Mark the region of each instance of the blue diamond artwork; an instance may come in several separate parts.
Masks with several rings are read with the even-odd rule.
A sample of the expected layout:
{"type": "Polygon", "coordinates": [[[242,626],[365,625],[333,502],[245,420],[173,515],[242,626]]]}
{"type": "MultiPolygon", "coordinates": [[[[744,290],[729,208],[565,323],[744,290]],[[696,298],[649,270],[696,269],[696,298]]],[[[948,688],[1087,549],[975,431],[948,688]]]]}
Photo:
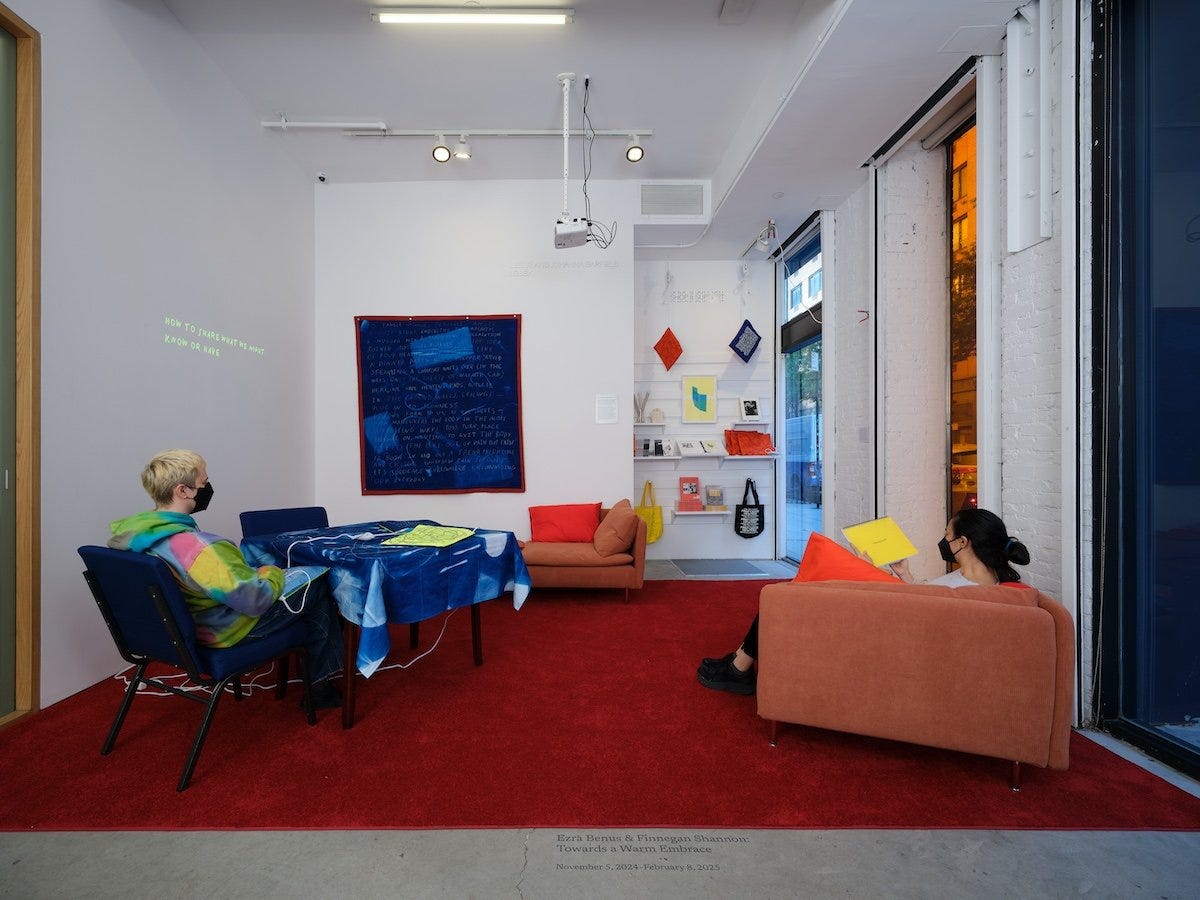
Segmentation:
{"type": "Polygon", "coordinates": [[[729,346],[744,362],[748,362],[758,348],[761,338],[752,325],[748,320],[744,320],[743,324],[729,346]]]}

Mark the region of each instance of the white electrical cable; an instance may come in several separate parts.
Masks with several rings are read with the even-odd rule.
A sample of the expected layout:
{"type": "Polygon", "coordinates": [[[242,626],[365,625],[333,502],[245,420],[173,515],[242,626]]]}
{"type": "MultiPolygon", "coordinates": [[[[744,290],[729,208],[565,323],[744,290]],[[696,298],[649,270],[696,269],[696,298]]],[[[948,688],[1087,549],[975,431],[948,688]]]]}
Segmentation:
{"type": "Polygon", "coordinates": [[[569,171],[569,138],[570,134],[569,121],[569,102],[571,86],[574,77],[573,73],[563,73],[558,76],[562,86],[563,106],[562,124],[563,128],[563,178],[564,182],[563,197],[563,209],[562,218],[565,222],[569,217],[568,185],[569,171]]]}

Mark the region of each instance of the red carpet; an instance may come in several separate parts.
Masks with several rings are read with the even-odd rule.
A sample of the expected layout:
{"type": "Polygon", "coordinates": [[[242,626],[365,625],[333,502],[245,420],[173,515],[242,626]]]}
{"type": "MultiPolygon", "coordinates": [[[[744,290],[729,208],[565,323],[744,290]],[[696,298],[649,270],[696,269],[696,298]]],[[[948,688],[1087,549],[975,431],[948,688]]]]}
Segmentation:
{"type": "MultiPolygon", "coordinates": [[[[0,732],[0,830],[428,828],[524,827],[1154,829],[1200,830],[1200,801],[1077,735],[1068,772],[1027,768],[1022,793],[1008,791],[1006,765],[998,760],[788,725],[774,749],[752,698],[711,692],[698,685],[693,672],[700,658],[733,649],[753,614],[763,581],[651,582],[627,605],[617,593],[536,592],[519,614],[505,600],[483,608],[485,666],[472,666],[468,614],[454,615],[440,647],[409,669],[382,672],[363,684],[356,727],[345,733],[336,711],[322,711],[316,728],[304,725],[295,688],[284,703],[261,691],[240,705],[224,698],[191,787],[182,796],[173,790],[201,707],[176,698],[138,698],[111,756],[97,752],[118,702],[120,685],[111,679],[0,732]]],[[[435,639],[439,626],[429,622],[422,637],[435,639]]],[[[407,647],[407,629],[400,630],[394,645],[407,647]]]]}

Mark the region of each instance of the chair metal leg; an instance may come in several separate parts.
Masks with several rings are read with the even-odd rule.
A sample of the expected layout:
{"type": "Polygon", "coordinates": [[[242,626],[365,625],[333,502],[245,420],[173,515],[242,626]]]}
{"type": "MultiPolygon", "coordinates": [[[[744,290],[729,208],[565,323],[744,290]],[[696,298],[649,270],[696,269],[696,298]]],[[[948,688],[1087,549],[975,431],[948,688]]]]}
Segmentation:
{"type": "Polygon", "coordinates": [[[230,676],[220,681],[214,686],[197,734],[177,786],[177,792],[182,792],[188,787],[194,769],[199,757],[218,704],[226,685],[231,681],[237,682],[236,676],[230,676]]]}
{"type": "Polygon", "coordinates": [[[242,702],[244,695],[243,686],[240,677],[234,677],[232,681],[234,688],[234,696],[236,702],[242,702]]]}
{"type": "Polygon", "coordinates": [[[1013,792],[1021,792],[1021,779],[1022,773],[1021,764],[1018,760],[1011,763],[1010,780],[1010,787],[1013,792]]]}
{"type": "Polygon", "coordinates": [[[143,681],[143,677],[149,662],[139,664],[125,691],[115,719],[104,742],[100,751],[101,755],[107,755],[112,749],[123,724],[124,720],[139,686],[143,681]]]}

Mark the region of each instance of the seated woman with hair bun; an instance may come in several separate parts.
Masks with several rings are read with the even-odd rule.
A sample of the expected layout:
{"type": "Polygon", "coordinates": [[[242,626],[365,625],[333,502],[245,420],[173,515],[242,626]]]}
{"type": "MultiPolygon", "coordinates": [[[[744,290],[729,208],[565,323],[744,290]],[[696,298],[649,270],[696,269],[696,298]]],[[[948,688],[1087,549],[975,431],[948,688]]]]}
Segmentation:
{"type": "MultiPolygon", "coordinates": [[[[1010,564],[1029,565],[1030,557],[1025,545],[1009,534],[1001,518],[986,509],[963,509],[951,518],[938,545],[942,560],[960,567],[954,571],[924,583],[954,588],[998,584],[1020,588],[1027,588],[1010,564]]],[[[697,678],[702,685],[711,689],[746,695],[754,694],[756,679],[754,665],[757,656],[758,620],[757,614],[738,650],[723,657],[703,659],[697,671],[697,678]]],[[[914,583],[907,559],[891,564],[890,570],[904,582],[914,583]]]]}
{"type": "MultiPolygon", "coordinates": [[[[959,565],[958,569],[925,583],[957,588],[962,586],[1003,584],[1026,587],[1010,564],[1029,565],[1030,559],[1029,552],[1023,543],[1008,534],[1005,524],[997,515],[985,509],[967,508],[955,514],[947,524],[945,533],[938,546],[942,559],[948,563],[959,565]]],[[[914,583],[907,559],[890,565],[891,570],[905,582],[914,583]]]]}

